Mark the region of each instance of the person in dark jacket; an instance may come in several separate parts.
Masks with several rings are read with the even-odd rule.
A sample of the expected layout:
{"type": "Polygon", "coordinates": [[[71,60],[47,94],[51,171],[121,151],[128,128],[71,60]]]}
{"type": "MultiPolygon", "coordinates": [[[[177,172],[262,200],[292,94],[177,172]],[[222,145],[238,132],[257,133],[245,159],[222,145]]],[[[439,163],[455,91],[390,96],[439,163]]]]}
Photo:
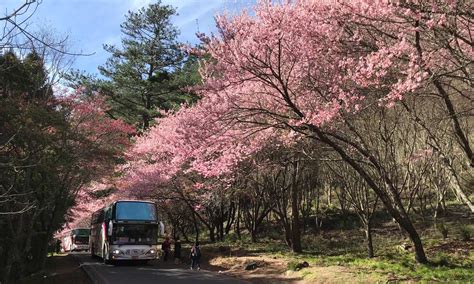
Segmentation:
{"type": "Polygon", "coordinates": [[[163,243],[162,244],[162,250],[164,254],[163,261],[167,261],[171,248],[171,243],[169,237],[166,237],[163,243]]]}
{"type": "Polygon", "coordinates": [[[196,242],[191,249],[190,255],[191,261],[191,270],[194,269],[195,266],[197,266],[197,269],[200,270],[200,265],[201,251],[200,246],[198,241],[196,241],[196,242]]]}

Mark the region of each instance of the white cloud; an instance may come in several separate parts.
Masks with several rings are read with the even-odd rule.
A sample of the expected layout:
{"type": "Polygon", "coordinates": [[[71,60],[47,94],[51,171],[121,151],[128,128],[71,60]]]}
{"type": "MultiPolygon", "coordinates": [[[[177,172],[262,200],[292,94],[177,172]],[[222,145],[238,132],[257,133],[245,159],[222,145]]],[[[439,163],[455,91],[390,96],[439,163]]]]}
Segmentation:
{"type": "Polygon", "coordinates": [[[131,4],[129,9],[132,10],[137,10],[143,7],[148,5],[154,1],[151,0],[129,0],[131,4]]]}

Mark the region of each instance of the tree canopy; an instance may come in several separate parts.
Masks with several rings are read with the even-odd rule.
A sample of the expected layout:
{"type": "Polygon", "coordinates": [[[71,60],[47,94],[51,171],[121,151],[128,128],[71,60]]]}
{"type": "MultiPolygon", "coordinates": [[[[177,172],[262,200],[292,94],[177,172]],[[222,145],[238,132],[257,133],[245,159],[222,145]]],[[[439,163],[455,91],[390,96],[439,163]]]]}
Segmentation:
{"type": "Polygon", "coordinates": [[[124,22],[121,26],[122,36],[121,48],[111,45],[104,45],[104,49],[111,54],[105,65],[99,67],[100,73],[108,79],[100,82],[100,90],[108,96],[110,105],[112,106],[111,113],[114,117],[120,117],[129,123],[135,125],[142,131],[148,128],[156,117],[160,117],[160,111],[168,111],[193,98],[183,88],[189,85],[194,85],[197,78],[191,74],[197,71],[192,66],[194,61],[183,54],[177,41],[178,31],[171,21],[177,10],[168,5],[164,5],[159,1],[137,11],[129,11],[124,22]]]}

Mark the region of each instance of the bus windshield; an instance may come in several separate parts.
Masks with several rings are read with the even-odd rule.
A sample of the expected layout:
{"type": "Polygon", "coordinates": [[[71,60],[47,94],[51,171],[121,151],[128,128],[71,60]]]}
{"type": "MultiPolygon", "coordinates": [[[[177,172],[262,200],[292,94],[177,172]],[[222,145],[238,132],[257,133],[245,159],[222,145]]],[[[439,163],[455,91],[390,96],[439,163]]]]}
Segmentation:
{"type": "Polygon", "coordinates": [[[116,220],[129,220],[152,221],[157,221],[156,210],[154,203],[141,202],[126,201],[116,202],[116,220]]]}
{"type": "Polygon", "coordinates": [[[151,245],[157,243],[158,229],[158,224],[118,224],[113,227],[113,231],[112,240],[114,244],[146,244],[151,245]]]}
{"type": "Polygon", "coordinates": [[[89,229],[75,229],[72,231],[72,235],[81,236],[89,236],[89,229]]]}

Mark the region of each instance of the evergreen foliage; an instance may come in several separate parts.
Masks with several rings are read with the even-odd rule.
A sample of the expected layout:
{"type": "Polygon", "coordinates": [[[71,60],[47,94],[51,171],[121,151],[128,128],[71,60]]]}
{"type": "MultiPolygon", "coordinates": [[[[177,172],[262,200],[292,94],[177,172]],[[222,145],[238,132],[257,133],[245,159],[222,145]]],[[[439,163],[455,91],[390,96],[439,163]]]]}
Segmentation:
{"type": "Polygon", "coordinates": [[[135,12],[129,11],[125,21],[121,26],[123,36],[120,48],[113,45],[104,45],[104,49],[111,54],[105,65],[99,67],[100,73],[109,80],[101,80],[98,87],[109,97],[112,107],[111,116],[123,118],[128,123],[136,125],[138,129],[145,130],[152,124],[154,119],[160,116],[160,111],[168,111],[193,98],[181,88],[197,83],[198,78],[196,60],[186,57],[176,40],[179,33],[176,27],[172,25],[171,20],[176,14],[176,10],[168,5],[163,5],[159,1],[135,12]]]}

